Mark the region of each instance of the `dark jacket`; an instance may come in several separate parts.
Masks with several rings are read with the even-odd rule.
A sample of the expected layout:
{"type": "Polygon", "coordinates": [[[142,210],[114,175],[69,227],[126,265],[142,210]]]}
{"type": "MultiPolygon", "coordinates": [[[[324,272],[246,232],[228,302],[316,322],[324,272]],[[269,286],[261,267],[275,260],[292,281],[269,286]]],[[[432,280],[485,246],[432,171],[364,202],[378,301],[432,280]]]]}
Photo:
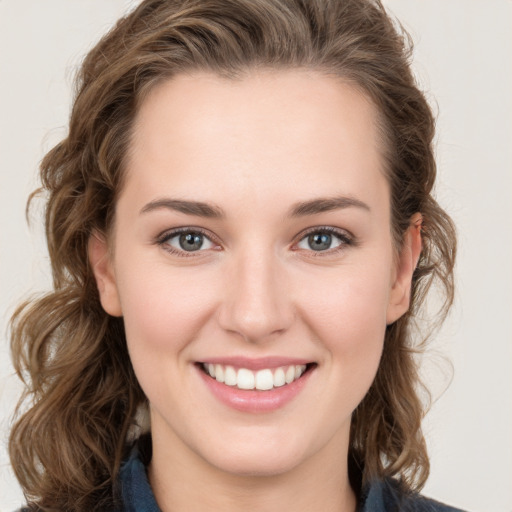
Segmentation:
{"type": "MultiPolygon", "coordinates": [[[[394,478],[373,482],[362,491],[358,506],[358,512],[463,512],[459,510],[418,495],[401,491],[399,483],[394,478]]],[[[157,504],[146,475],[146,468],[136,445],[126,462],[122,466],[120,474],[123,508],[118,512],[161,512],[157,504]]]]}
{"type": "MultiPolygon", "coordinates": [[[[161,512],[157,504],[146,474],[146,467],[151,457],[151,442],[149,436],[143,436],[133,447],[121,468],[119,478],[121,501],[120,508],[114,511],[110,510],[104,512],[161,512]]],[[[424,497],[418,494],[404,491],[397,480],[389,478],[384,480],[376,480],[361,490],[357,512],[464,512],[459,509],[454,508],[424,497]]],[[[29,509],[21,509],[16,512],[29,512],[29,509]]]]}

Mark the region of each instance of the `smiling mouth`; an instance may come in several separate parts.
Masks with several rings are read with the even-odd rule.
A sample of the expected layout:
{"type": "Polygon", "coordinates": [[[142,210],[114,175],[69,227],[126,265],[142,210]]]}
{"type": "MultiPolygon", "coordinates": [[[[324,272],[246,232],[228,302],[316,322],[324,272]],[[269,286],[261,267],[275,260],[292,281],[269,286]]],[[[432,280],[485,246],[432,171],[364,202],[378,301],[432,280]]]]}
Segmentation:
{"type": "Polygon", "coordinates": [[[255,371],[245,368],[236,368],[230,365],[226,365],[209,363],[199,363],[199,368],[213,379],[228,386],[236,387],[241,390],[253,390],[266,391],[286,386],[299,379],[316,365],[315,363],[296,365],[288,365],[275,368],[266,368],[255,371]]]}

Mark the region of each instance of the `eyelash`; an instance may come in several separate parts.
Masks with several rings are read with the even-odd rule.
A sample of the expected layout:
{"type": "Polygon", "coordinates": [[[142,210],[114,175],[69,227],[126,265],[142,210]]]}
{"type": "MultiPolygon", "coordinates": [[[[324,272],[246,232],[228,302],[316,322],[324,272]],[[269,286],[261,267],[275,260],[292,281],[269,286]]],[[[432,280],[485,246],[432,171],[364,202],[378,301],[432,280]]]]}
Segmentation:
{"type": "MultiPolygon", "coordinates": [[[[313,234],[323,234],[334,235],[340,242],[338,246],[324,251],[307,250],[312,257],[320,257],[335,254],[346,249],[348,247],[358,245],[355,237],[347,231],[329,226],[322,226],[308,229],[300,234],[297,242],[293,244],[295,252],[300,249],[295,247],[306,238],[313,234]]],[[[169,245],[170,240],[181,234],[200,234],[215,245],[220,245],[218,241],[208,232],[201,228],[195,227],[184,227],[171,230],[163,233],[156,238],[156,244],[160,246],[168,252],[179,257],[197,257],[199,253],[204,252],[204,250],[192,251],[179,250],[169,245]]]]}
{"type": "MultiPolygon", "coordinates": [[[[329,226],[322,226],[320,227],[314,227],[307,230],[299,235],[300,237],[298,242],[293,245],[295,246],[309,236],[313,234],[325,234],[332,235],[338,238],[340,242],[339,246],[323,251],[315,251],[311,249],[307,251],[311,257],[322,257],[337,254],[342,251],[351,246],[356,246],[357,242],[354,236],[347,231],[329,226]]],[[[293,249],[297,251],[301,249],[293,249]]]]}
{"type": "Polygon", "coordinates": [[[179,250],[169,245],[168,241],[181,234],[199,234],[203,236],[214,244],[219,245],[215,238],[208,232],[201,228],[195,227],[184,227],[171,230],[163,233],[157,237],[156,242],[159,245],[168,252],[179,257],[197,257],[199,252],[200,253],[205,251],[191,251],[179,250]]]}

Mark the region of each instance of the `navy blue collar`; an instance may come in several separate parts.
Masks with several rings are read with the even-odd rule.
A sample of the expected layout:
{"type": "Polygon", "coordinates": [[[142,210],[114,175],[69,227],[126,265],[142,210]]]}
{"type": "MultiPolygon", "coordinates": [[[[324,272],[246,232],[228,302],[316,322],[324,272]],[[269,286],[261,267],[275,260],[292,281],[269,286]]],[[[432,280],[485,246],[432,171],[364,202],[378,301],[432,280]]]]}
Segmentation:
{"type": "Polygon", "coordinates": [[[121,492],[123,507],[122,512],[161,512],[158,506],[147,477],[146,466],[150,457],[144,457],[143,448],[140,447],[141,443],[137,442],[132,449],[128,459],[122,465],[120,471],[120,476],[121,492]]]}

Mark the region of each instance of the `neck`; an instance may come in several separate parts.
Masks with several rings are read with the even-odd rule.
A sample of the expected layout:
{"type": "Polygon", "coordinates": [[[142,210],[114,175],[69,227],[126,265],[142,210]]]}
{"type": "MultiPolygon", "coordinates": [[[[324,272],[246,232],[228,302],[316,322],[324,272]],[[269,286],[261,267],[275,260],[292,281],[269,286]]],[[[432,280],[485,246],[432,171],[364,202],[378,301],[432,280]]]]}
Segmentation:
{"type": "Polygon", "coordinates": [[[162,512],[183,512],[193,510],[206,512],[222,510],[226,512],[246,510],[257,512],[281,512],[285,510],[293,510],[299,512],[318,510],[325,512],[354,512],[357,506],[355,494],[349,483],[347,463],[347,450],[333,450],[331,445],[325,447],[325,453],[319,452],[292,469],[281,474],[265,475],[244,475],[228,473],[210,464],[184,446],[176,447],[169,453],[154,439],[153,457],[149,467],[149,479],[157,501],[162,512]]]}

